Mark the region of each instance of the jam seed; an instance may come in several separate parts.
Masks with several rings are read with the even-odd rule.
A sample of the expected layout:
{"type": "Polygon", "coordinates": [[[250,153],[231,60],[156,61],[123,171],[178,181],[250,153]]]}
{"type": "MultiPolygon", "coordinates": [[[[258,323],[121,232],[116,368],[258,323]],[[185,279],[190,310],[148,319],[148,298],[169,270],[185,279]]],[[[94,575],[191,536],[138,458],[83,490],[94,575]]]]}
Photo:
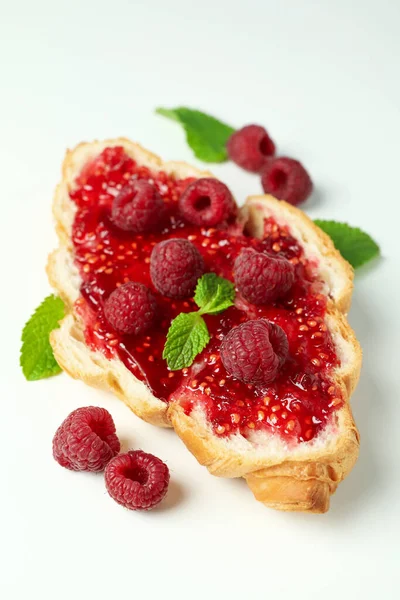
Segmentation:
{"type": "Polygon", "coordinates": [[[191,381],[191,384],[190,384],[193,389],[197,387],[198,385],[198,381],[194,379],[194,380],[191,381]]]}
{"type": "Polygon", "coordinates": [[[281,248],[281,247],[279,243],[275,243],[272,245],[272,249],[275,251],[273,252],[280,252],[281,248]]]}
{"type": "Polygon", "coordinates": [[[240,415],[236,413],[232,413],[231,415],[231,419],[233,423],[237,424],[239,423],[241,419],[240,415]]]}
{"type": "Polygon", "coordinates": [[[341,399],[339,398],[333,398],[329,406],[331,407],[332,406],[336,406],[340,404],[341,403],[341,399]]]}
{"type": "Polygon", "coordinates": [[[259,421],[263,420],[265,417],[265,413],[261,410],[259,410],[257,414],[258,418],[259,421]]]}
{"type": "Polygon", "coordinates": [[[321,339],[323,335],[321,332],[316,332],[311,335],[311,339],[316,339],[320,341],[320,337],[321,339]]]}
{"type": "Polygon", "coordinates": [[[271,406],[271,411],[275,413],[276,412],[280,410],[281,408],[282,407],[278,404],[271,406]]]}
{"type": "Polygon", "coordinates": [[[286,428],[289,431],[293,431],[295,426],[295,422],[293,420],[289,420],[287,423],[286,428]]]}
{"type": "Polygon", "coordinates": [[[276,425],[278,421],[278,418],[276,414],[272,414],[269,416],[269,420],[272,425],[276,425]]]}
{"type": "Polygon", "coordinates": [[[225,431],[225,427],[222,425],[217,425],[216,430],[218,434],[223,434],[225,431]]]}
{"type": "Polygon", "coordinates": [[[321,366],[320,365],[320,361],[316,358],[312,358],[314,359],[311,359],[312,364],[317,367],[321,366]]]}
{"type": "Polygon", "coordinates": [[[247,427],[250,429],[254,429],[255,427],[255,426],[254,422],[249,422],[248,424],[247,422],[247,427]]]}
{"type": "Polygon", "coordinates": [[[222,387],[224,386],[226,381],[225,379],[221,379],[219,382],[219,386],[222,387]]]}
{"type": "Polygon", "coordinates": [[[267,406],[269,406],[271,399],[269,396],[265,396],[263,399],[264,404],[267,406]]]}
{"type": "Polygon", "coordinates": [[[309,430],[306,430],[304,437],[308,440],[310,440],[312,436],[313,432],[312,429],[307,429],[309,430]]]}

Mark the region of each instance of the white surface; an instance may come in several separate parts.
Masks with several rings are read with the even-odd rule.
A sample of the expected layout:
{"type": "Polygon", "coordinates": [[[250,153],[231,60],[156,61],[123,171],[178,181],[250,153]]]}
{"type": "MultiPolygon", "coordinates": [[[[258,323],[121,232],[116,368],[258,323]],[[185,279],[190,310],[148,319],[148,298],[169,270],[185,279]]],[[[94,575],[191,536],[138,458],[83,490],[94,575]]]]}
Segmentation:
{"type": "MultiPolygon", "coordinates": [[[[398,598],[399,489],[399,221],[398,172],[400,128],[400,92],[398,70],[400,51],[400,5],[396,0],[284,1],[130,1],[6,2],[0,2],[1,95],[0,118],[2,303],[1,390],[1,464],[0,595],[4,600],[65,598],[277,598],[281,599],[398,598]],[[214,479],[192,458],[172,431],[158,430],[140,421],[119,401],[63,376],[36,383],[25,383],[18,366],[19,338],[23,323],[49,290],[44,271],[47,252],[56,244],[49,208],[65,147],[84,140],[125,134],[165,157],[195,162],[178,126],[154,115],[156,105],[187,105],[206,110],[237,126],[253,121],[266,124],[282,152],[297,157],[310,169],[317,191],[306,207],[312,217],[344,219],[371,232],[381,245],[384,259],[357,274],[351,321],[364,347],[364,366],[360,384],[353,398],[354,413],[361,432],[361,454],[357,466],[332,499],[331,512],[322,516],[276,513],[255,502],[244,482],[214,479]],[[148,515],[125,512],[106,495],[102,477],[66,472],[51,459],[51,438],[57,426],[73,408],[91,403],[107,407],[113,415],[124,446],[142,447],[168,461],[172,474],[171,492],[162,507],[148,515]]],[[[239,196],[260,191],[258,179],[228,164],[213,169],[239,196]]]]}

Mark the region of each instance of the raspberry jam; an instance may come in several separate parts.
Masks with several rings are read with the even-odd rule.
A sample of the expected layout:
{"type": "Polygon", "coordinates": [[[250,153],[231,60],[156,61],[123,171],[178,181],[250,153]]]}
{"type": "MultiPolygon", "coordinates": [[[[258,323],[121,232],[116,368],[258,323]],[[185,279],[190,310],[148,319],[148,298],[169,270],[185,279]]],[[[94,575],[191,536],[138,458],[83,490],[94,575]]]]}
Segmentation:
{"type": "Polygon", "coordinates": [[[264,428],[279,432],[283,437],[306,441],[311,440],[325,424],[329,416],[342,402],[340,393],[329,376],[338,362],[333,343],[324,321],[327,298],[320,293],[321,286],[313,272],[313,266],[304,257],[302,249],[286,228],[280,227],[271,219],[265,220],[265,235],[263,240],[251,238],[235,221],[220,228],[199,228],[185,223],[178,213],[177,200],[192,179],[179,180],[163,172],[152,172],[129,158],[121,147],[105,148],[99,156],[84,167],[70,196],[77,208],[73,228],[75,259],[82,279],[81,296],[77,302],[77,309],[84,321],[86,341],[91,348],[102,352],[110,359],[117,355],[137,378],[145,382],[157,398],[180,402],[188,413],[198,404],[204,409],[215,432],[222,436],[239,430],[246,437],[251,431],[264,428]],[[285,299],[268,306],[256,307],[237,297],[235,305],[219,315],[205,317],[211,336],[211,342],[188,370],[170,371],[162,357],[166,336],[171,320],[181,312],[197,310],[193,300],[174,300],[158,295],[151,282],[149,272],[150,253],[157,242],[172,237],[181,237],[190,240],[202,254],[207,269],[233,281],[233,262],[243,247],[252,247],[289,259],[295,267],[296,282],[285,299]],[[219,351],[221,340],[232,327],[246,320],[263,317],[280,324],[289,338],[290,356],[277,379],[270,386],[258,387],[244,384],[227,374],[220,360],[219,351]],[[143,235],[125,232],[116,228],[110,218],[112,201],[121,188],[131,179],[145,179],[156,186],[166,205],[166,213],[160,232],[143,235]],[[159,307],[158,319],[151,330],[139,336],[125,336],[116,333],[106,321],[103,312],[104,301],[114,289],[127,281],[139,281],[154,291],[159,307]]]}

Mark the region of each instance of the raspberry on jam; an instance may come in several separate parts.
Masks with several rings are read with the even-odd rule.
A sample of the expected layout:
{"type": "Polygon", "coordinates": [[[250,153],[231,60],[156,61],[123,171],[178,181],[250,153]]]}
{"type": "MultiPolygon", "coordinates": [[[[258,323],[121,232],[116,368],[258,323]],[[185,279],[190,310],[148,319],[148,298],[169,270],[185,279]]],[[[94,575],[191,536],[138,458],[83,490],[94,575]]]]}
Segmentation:
{"type": "Polygon", "coordinates": [[[193,179],[180,180],[163,172],[153,172],[146,167],[137,165],[120,147],[108,148],[83,168],[70,195],[77,208],[73,229],[73,239],[76,261],[82,279],[81,296],[76,306],[85,323],[86,342],[94,349],[101,350],[109,359],[117,355],[137,378],[145,382],[156,396],[164,400],[181,402],[189,413],[197,403],[203,407],[216,434],[223,436],[237,431],[245,436],[262,429],[277,432],[286,439],[309,441],[321,430],[342,401],[340,392],[332,381],[331,372],[339,364],[333,342],[325,324],[326,297],[320,293],[320,286],[313,273],[313,267],[304,256],[303,250],[287,228],[280,226],[271,218],[266,220],[264,240],[257,240],[246,235],[233,223],[216,227],[192,225],[179,213],[178,200],[193,179]],[[190,242],[198,250],[204,262],[205,272],[214,272],[233,281],[233,266],[242,249],[251,249],[291,261],[295,272],[294,283],[283,297],[262,305],[254,305],[244,299],[217,316],[205,316],[212,339],[193,367],[179,371],[170,371],[162,357],[166,336],[171,320],[180,313],[197,310],[193,300],[169,298],[157,292],[150,278],[150,259],[153,249],[158,243],[172,238],[181,238],[190,242]],[[267,385],[254,385],[242,382],[226,372],[220,357],[221,342],[232,328],[252,319],[266,319],[283,328],[288,340],[289,352],[287,359],[274,380],[267,385]],[[126,183],[136,179],[150,182],[162,198],[165,208],[162,229],[144,233],[125,232],[117,228],[111,218],[113,200],[126,183]],[[130,281],[142,283],[153,292],[157,302],[157,326],[136,335],[122,335],[110,326],[104,314],[104,303],[112,291],[130,281]]]}
{"type": "Polygon", "coordinates": [[[222,363],[229,374],[243,382],[257,385],[270,384],[276,379],[280,368],[284,365],[288,354],[288,341],[284,330],[279,326],[265,319],[253,319],[232,328],[222,341],[220,352],[222,363]]]}

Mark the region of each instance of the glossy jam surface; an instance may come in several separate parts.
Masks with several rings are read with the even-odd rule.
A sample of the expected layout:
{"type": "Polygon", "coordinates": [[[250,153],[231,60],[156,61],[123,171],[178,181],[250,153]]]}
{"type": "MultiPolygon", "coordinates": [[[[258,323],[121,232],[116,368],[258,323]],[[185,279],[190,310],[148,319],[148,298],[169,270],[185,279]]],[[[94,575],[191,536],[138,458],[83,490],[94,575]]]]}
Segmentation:
{"type": "Polygon", "coordinates": [[[312,439],[341,401],[340,395],[328,376],[338,362],[330,335],[324,322],[326,299],[320,292],[320,286],[313,275],[313,266],[305,260],[302,249],[288,231],[269,218],[265,223],[265,238],[261,241],[244,234],[236,221],[220,228],[200,229],[185,223],[177,212],[177,199],[191,180],[178,180],[162,172],[152,173],[125,155],[121,147],[105,149],[102,154],[84,168],[71,195],[77,209],[73,229],[73,240],[76,260],[82,279],[81,296],[76,305],[85,323],[86,341],[94,349],[101,350],[109,359],[117,354],[133,374],[146,383],[158,398],[181,402],[188,413],[198,403],[204,408],[216,434],[225,435],[238,430],[245,436],[253,430],[263,428],[277,430],[284,436],[302,441],[312,439]],[[162,357],[167,331],[171,321],[179,312],[197,310],[192,300],[177,301],[165,298],[155,292],[149,275],[150,254],[155,243],[171,237],[183,237],[190,240],[202,253],[207,269],[232,280],[233,261],[243,247],[252,247],[285,257],[296,266],[296,283],[285,300],[270,306],[256,307],[238,298],[235,306],[216,316],[207,316],[206,320],[212,337],[210,343],[189,369],[171,373],[162,357]],[[234,326],[245,320],[264,317],[281,325],[289,337],[290,357],[278,378],[264,389],[242,384],[227,374],[219,358],[219,347],[224,335],[234,326]],[[145,179],[156,185],[167,207],[166,216],[159,232],[145,235],[130,234],[117,229],[110,220],[111,205],[116,193],[132,178],[145,179]],[[155,293],[159,306],[158,320],[153,329],[140,336],[122,336],[116,333],[106,321],[103,314],[103,302],[116,287],[127,281],[137,281],[147,284],[155,293]]]}

